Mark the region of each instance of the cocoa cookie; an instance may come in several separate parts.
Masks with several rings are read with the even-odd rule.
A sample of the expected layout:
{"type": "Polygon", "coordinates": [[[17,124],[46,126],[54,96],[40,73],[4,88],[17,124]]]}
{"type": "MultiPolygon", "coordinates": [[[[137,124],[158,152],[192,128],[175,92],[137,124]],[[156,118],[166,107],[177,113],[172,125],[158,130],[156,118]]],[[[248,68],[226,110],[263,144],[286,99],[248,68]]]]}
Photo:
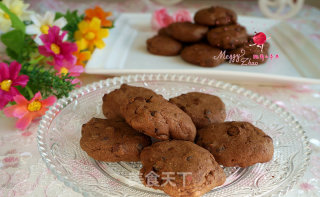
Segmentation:
{"type": "Polygon", "coordinates": [[[174,56],[179,54],[182,48],[182,44],[175,40],[167,36],[159,35],[157,35],[147,40],[147,50],[151,53],[156,55],[169,56],[174,56]]]}
{"type": "Polygon", "coordinates": [[[253,165],[257,163],[262,163],[270,161],[272,159],[274,150],[272,138],[264,133],[262,130],[254,126],[248,122],[234,122],[215,123],[205,128],[199,130],[197,138],[196,143],[210,151],[213,155],[218,163],[224,166],[229,167],[239,166],[240,167],[247,167],[253,165]]]}
{"type": "Polygon", "coordinates": [[[203,43],[198,43],[200,44],[194,44],[190,46],[185,47],[182,51],[181,53],[181,57],[183,60],[192,64],[198,65],[204,67],[213,67],[217,66],[225,61],[223,57],[224,56],[218,55],[223,52],[220,49],[212,47],[208,45],[203,43]]]}
{"type": "Polygon", "coordinates": [[[218,7],[213,7],[202,9],[196,12],[194,19],[197,24],[209,26],[223,26],[237,23],[237,16],[235,12],[229,9],[216,6],[218,7]]]}
{"type": "Polygon", "coordinates": [[[125,161],[129,162],[140,161],[140,153],[144,147],[151,145],[151,139],[147,136],[138,132],[133,129],[126,123],[122,120],[102,119],[96,118],[92,118],[90,121],[82,126],[82,136],[80,142],[81,147],[88,155],[96,160],[111,162],[116,162],[125,161]]]}
{"type": "Polygon", "coordinates": [[[225,105],[219,97],[213,95],[197,92],[191,92],[189,93],[180,95],[180,96],[171,99],[168,101],[176,105],[190,116],[197,128],[202,128],[207,126],[212,123],[224,122],[226,116],[225,105]]]}
{"type": "Polygon", "coordinates": [[[166,27],[161,28],[158,32],[158,35],[165,36],[171,37],[170,36],[168,32],[168,28],[166,27]]]}
{"type": "Polygon", "coordinates": [[[128,84],[122,84],[120,88],[113,91],[103,96],[103,103],[102,107],[103,113],[105,117],[113,119],[117,118],[118,119],[122,119],[122,115],[120,113],[120,104],[127,103],[130,99],[138,96],[143,97],[149,98],[151,96],[161,96],[156,94],[156,93],[149,89],[141,87],[137,87],[126,85],[128,84]]]}
{"type": "Polygon", "coordinates": [[[230,57],[231,57],[228,62],[243,65],[257,65],[265,63],[267,60],[266,56],[268,56],[268,53],[270,45],[268,42],[264,43],[263,47],[261,46],[255,45],[253,41],[252,36],[248,36],[248,43],[246,43],[238,48],[230,51],[228,53],[230,57]]]}
{"type": "Polygon", "coordinates": [[[148,98],[137,96],[129,101],[129,103],[120,106],[120,110],[122,115],[125,119],[128,124],[135,129],[149,136],[156,138],[160,140],[176,139],[183,140],[194,141],[196,133],[196,129],[194,124],[189,116],[174,104],[170,103],[162,97],[158,96],[152,96],[148,98]]]}
{"type": "Polygon", "coordinates": [[[168,141],[158,142],[148,147],[144,148],[141,154],[141,161],[143,166],[140,171],[142,175],[141,179],[144,185],[157,189],[162,190],[169,195],[173,197],[179,197],[183,196],[194,197],[198,197],[208,192],[215,187],[222,185],[226,179],[223,169],[219,166],[210,152],[202,148],[191,142],[176,140],[168,141]],[[159,176],[152,182],[150,181],[152,176],[159,176]],[[171,178],[168,183],[168,177],[171,178]]]}
{"type": "Polygon", "coordinates": [[[234,49],[248,42],[247,33],[246,29],[242,26],[237,24],[238,25],[232,25],[220,27],[215,28],[210,30],[207,35],[207,38],[211,46],[220,48],[221,49],[234,49]]]}
{"type": "Polygon", "coordinates": [[[177,22],[169,25],[167,29],[167,33],[173,38],[182,42],[190,43],[195,42],[197,42],[203,39],[206,35],[208,31],[208,27],[195,24],[194,24],[190,22],[177,22]]]}

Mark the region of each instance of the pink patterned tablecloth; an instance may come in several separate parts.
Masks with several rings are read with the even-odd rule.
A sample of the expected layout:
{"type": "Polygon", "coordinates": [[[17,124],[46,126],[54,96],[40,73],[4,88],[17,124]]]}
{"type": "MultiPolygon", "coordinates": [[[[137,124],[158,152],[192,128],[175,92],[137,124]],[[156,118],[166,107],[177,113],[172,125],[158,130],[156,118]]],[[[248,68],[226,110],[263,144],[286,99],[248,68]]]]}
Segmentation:
{"type": "MultiPolygon", "coordinates": [[[[0,114],[0,197],[9,196],[48,196],[52,197],[71,196],[82,196],[66,186],[61,182],[47,169],[38,152],[36,139],[38,122],[33,123],[26,131],[19,131],[14,128],[14,120],[7,118],[2,114],[0,114]]],[[[305,174],[298,183],[286,196],[309,197],[316,196],[320,196],[320,85],[318,86],[308,87],[304,86],[292,88],[286,87],[272,87],[250,86],[245,87],[267,97],[294,114],[303,126],[306,131],[310,141],[312,152],[310,164],[305,174]]],[[[28,0],[34,10],[42,12],[47,10],[64,11],[69,8],[82,11],[86,8],[91,7],[97,4],[107,10],[115,10],[119,12],[150,12],[163,6],[154,3],[148,0],[109,1],[69,0],[28,0]]],[[[303,33],[308,37],[319,47],[320,45],[320,10],[306,5],[298,16],[288,21],[298,29],[303,29],[303,33]]],[[[242,15],[261,16],[256,1],[247,2],[223,1],[218,4],[227,6],[237,11],[237,13],[242,15]]],[[[188,8],[191,11],[209,5],[207,1],[196,2],[186,1],[168,9],[188,8]]],[[[84,84],[92,80],[92,77],[84,77],[84,84]]]]}

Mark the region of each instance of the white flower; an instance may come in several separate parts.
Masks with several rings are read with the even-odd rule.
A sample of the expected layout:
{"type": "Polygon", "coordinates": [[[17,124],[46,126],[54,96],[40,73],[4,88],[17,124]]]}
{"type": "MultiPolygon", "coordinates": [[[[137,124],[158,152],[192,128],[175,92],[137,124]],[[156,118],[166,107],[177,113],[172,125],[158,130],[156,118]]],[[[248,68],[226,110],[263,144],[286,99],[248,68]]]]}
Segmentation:
{"type": "MultiPolygon", "coordinates": [[[[13,13],[18,16],[19,19],[23,21],[28,20],[29,20],[29,16],[33,13],[32,12],[27,10],[29,6],[29,4],[25,4],[22,0],[3,0],[2,3],[7,6],[9,10],[13,13]]],[[[4,32],[2,33],[8,32],[11,28],[11,21],[9,15],[0,9],[0,31],[4,32]]]]}
{"type": "Polygon", "coordinates": [[[44,16],[41,16],[37,14],[31,15],[31,17],[30,17],[33,23],[33,24],[27,26],[26,31],[26,33],[32,35],[36,35],[35,39],[34,39],[37,44],[41,45],[43,44],[40,38],[40,35],[44,34],[48,34],[48,32],[49,28],[53,26],[58,26],[61,30],[67,23],[66,18],[62,17],[55,21],[55,13],[49,11],[47,12],[46,12],[44,16]]]}

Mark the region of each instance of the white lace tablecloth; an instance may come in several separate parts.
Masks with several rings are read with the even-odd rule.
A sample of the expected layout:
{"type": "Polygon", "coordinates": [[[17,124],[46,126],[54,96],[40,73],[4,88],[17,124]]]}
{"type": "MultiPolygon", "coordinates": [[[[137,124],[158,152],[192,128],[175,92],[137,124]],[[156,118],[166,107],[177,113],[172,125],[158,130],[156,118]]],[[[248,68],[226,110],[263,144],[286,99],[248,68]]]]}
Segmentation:
{"type": "MultiPolygon", "coordinates": [[[[19,131],[14,128],[14,120],[6,117],[0,113],[0,197],[13,196],[46,196],[51,197],[82,196],[66,186],[61,182],[49,171],[40,157],[37,147],[36,139],[38,122],[33,123],[26,131],[19,131]]],[[[286,196],[309,197],[320,196],[320,86],[294,88],[249,86],[246,87],[267,97],[294,114],[303,126],[306,131],[310,141],[312,151],[310,164],[305,174],[301,179],[286,196]]],[[[58,0],[28,0],[32,8],[38,11],[52,10],[63,11],[69,8],[82,10],[97,4],[107,10],[146,12],[155,10],[156,9],[162,7],[147,0],[111,1],[87,1],[83,0],[79,1],[71,0],[66,1],[58,0]]],[[[296,18],[288,20],[298,29],[305,29],[303,33],[311,39],[319,48],[320,44],[320,10],[306,6],[296,18]]],[[[246,15],[261,16],[257,5],[255,1],[248,3],[242,1],[234,2],[223,1],[219,4],[224,5],[236,10],[238,14],[246,15]]],[[[208,5],[207,1],[201,1],[198,3],[194,3],[187,1],[169,9],[187,8],[193,10],[208,5]]],[[[88,77],[84,77],[84,83],[89,81],[88,77]]],[[[0,53],[0,59],[4,56],[0,53]]]]}

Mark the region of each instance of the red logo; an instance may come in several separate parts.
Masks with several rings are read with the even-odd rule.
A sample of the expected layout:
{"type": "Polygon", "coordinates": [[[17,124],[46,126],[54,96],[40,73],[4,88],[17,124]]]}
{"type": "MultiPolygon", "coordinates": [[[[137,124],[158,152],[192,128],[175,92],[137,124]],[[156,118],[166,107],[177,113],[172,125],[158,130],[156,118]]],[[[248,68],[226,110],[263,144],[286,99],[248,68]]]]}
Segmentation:
{"type": "Polygon", "coordinates": [[[266,42],[267,38],[265,34],[262,32],[258,32],[260,33],[256,33],[253,37],[253,40],[256,45],[262,45],[266,42]]]}
{"type": "Polygon", "coordinates": [[[269,37],[268,39],[266,36],[263,32],[258,32],[260,33],[256,33],[253,37],[252,39],[253,39],[254,44],[253,44],[249,46],[253,46],[255,45],[260,48],[261,48],[261,53],[263,49],[263,47],[264,45],[267,40],[271,38],[269,37]]]}

